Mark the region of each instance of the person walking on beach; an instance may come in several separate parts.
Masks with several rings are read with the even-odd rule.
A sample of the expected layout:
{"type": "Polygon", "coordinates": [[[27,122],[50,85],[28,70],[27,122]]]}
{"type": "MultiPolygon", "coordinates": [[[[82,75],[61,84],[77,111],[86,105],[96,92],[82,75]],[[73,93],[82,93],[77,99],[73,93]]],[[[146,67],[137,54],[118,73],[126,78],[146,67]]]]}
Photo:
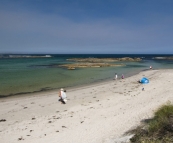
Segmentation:
{"type": "Polygon", "coordinates": [[[119,79],[118,78],[118,76],[116,72],[115,74],[115,80],[119,79]]]}
{"type": "Polygon", "coordinates": [[[62,102],[60,103],[66,104],[67,100],[66,90],[65,90],[62,88],[61,88],[59,93],[59,97],[61,98],[58,100],[62,102]]]}
{"type": "Polygon", "coordinates": [[[121,78],[124,79],[124,76],[123,73],[121,78]]]}

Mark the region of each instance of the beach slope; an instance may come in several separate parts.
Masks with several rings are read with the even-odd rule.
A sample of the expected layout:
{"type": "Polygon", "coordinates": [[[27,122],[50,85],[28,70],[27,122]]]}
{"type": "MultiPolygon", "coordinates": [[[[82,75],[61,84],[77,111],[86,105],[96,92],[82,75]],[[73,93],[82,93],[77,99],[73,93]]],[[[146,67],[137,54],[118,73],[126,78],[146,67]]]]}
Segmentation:
{"type": "Polygon", "coordinates": [[[139,125],[142,120],[150,118],[156,109],[167,102],[173,102],[173,69],[168,69],[166,70],[151,70],[145,71],[133,76],[124,79],[114,80],[97,84],[81,87],[79,88],[67,89],[68,100],[66,105],[62,104],[58,101],[58,91],[54,91],[34,94],[27,96],[23,96],[3,98],[0,99],[0,142],[9,143],[58,143],[111,143],[116,142],[123,137],[125,132],[139,125]],[[146,77],[150,80],[149,84],[142,85],[138,82],[142,77],[146,77]]]}

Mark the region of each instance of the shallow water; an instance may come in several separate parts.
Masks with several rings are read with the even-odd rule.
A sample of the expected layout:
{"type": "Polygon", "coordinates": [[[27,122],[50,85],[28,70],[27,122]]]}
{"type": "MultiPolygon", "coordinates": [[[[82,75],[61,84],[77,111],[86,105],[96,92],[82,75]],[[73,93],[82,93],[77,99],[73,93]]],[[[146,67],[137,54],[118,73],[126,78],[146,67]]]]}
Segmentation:
{"type": "Polygon", "coordinates": [[[25,57],[17,58],[0,58],[0,96],[16,95],[17,94],[37,92],[42,91],[49,90],[58,89],[62,87],[66,88],[98,82],[106,80],[113,80],[114,76],[117,72],[119,79],[123,73],[125,77],[133,75],[143,70],[149,69],[150,64],[155,69],[162,69],[173,68],[173,60],[153,60],[152,57],[171,56],[169,55],[52,55],[52,57],[36,58],[23,58],[25,57]],[[89,57],[97,57],[101,58],[112,57],[141,57],[144,59],[139,62],[117,62],[122,63],[126,65],[121,67],[113,67],[91,68],[82,68],[74,70],[66,70],[68,69],[58,67],[59,64],[71,63],[65,59],[72,58],[76,57],[84,58],[89,57]]]}

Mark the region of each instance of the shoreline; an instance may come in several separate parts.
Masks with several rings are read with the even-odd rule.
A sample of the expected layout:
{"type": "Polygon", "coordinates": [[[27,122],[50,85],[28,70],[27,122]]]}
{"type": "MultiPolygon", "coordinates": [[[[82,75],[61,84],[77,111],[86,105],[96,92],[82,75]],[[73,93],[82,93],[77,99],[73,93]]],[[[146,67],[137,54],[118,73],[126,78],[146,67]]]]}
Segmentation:
{"type": "Polygon", "coordinates": [[[173,77],[173,69],[163,69],[159,70],[151,70],[143,71],[135,75],[118,80],[117,81],[113,80],[97,84],[74,88],[67,89],[67,104],[63,105],[58,100],[58,95],[57,91],[46,92],[35,94],[35,93],[30,96],[24,96],[12,98],[0,98],[0,107],[1,109],[0,114],[1,118],[0,120],[5,119],[5,121],[0,122],[0,139],[2,142],[15,143],[19,142],[26,143],[34,142],[32,143],[45,143],[49,142],[53,143],[57,142],[70,143],[74,142],[77,143],[113,143],[122,137],[130,129],[140,124],[143,119],[151,118],[154,110],[169,101],[173,104],[173,99],[172,95],[173,91],[172,87],[173,83],[172,79],[173,77]],[[136,81],[145,76],[150,80],[149,84],[143,85],[136,81]],[[145,90],[142,91],[143,86],[145,90]]]}
{"type": "MultiPolygon", "coordinates": [[[[29,92],[24,92],[18,93],[7,95],[2,95],[0,96],[0,100],[4,98],[14,98],[26,96],[32,96],[34,94],[44,94],[44,92],[58,92],[60,88],[52,89],[47,89],[43,88],[43,90],[41,89],[37,91],[29,92]]],[[[85,83],[81,85],[70,86],[62,87],[63,88],[68,89],[66,90],[71,90],[75,89],[74,90],[79,88],[83,88],[97,85],[106,83],[111,81],[114,80],[114,74],[112,78],[113,79],[108,78],[106,79],[102,79],[88,83],[85,83]]],[[[135,75],[140,73],[141,72],[151,70],[149,69],[145,69],[137,72],[133,72],[125,76],[125,78],[127,78],[135,75]]],[[[119,76],[118,80],[122,79],[119,76]]]]}

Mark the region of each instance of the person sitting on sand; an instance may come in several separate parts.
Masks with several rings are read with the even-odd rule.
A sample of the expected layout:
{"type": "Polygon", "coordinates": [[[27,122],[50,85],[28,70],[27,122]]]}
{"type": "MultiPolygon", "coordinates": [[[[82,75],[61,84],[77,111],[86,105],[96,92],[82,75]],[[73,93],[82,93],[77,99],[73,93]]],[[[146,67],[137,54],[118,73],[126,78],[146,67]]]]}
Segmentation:
{"type": "Polygon", "coordinates": [[[59,93],[59,94],[60,99],[58,100],[62,102],[60,103],[66,104],[67,100],[66,97],[67,99],[66,93],[66,89],[65,91],[62,87],[59,93]]]}

